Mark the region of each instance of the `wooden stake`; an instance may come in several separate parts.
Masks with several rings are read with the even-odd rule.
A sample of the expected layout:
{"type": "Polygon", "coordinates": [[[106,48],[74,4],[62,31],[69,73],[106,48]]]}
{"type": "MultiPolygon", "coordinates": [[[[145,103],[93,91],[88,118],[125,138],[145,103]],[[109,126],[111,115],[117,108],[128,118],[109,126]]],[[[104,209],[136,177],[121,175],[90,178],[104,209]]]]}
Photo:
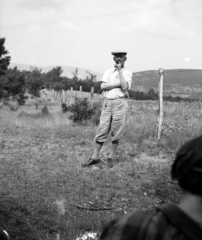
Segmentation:
{"type": "Polygon", "coordinates": [[[94,93],[94,87],[91,87],[91,93],[90,91],[91,98],[91,102],[93,105],[94,93]]]}
{"type": "Polygon", "coordinates": [[[61,102],[64,103],[66,102],[65,95],[65,90],[62,89],[62,98],[61,102]]]}
{"type": "Polygon", "coordinates": [[[82,86],[80,84],[80,98],[82,98],[82,86]]]}
{"type": "Polygon", "coordinates": [[[73,103],[74,95],[73,97],[74,92],[73,91],[73,87],[71,87],[70,101],[69,105],[72,105],[73,103]]]}
{"type": "Polygon", "coordinates": [[[159,70],[159,112],[158,123],[157,136],[157,140],[160,140],[162,128],[163,118],[163,84],[164,70],[165,69],[161,68],[159,70]]]}

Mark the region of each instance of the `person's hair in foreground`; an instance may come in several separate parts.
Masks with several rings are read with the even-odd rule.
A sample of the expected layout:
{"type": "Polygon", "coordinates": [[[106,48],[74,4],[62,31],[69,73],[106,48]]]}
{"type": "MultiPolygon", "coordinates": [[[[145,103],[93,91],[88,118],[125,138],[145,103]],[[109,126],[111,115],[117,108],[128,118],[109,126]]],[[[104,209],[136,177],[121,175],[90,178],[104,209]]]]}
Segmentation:
{"type": "Polygon", "coordinates": [[[172,179],[177,180],[179,185],[183,190],[196,195],[202,196],[202,137],[200,136],[185,143],[178,151],[176,155],[176,158],[172,167],[171,173],[172,179]]]}
{"type": "Polygon", "coordinates": [[[171,169],[171,176],[174,181],[175,179],[183,192],[181,201],[178,205],[172,204],[165,207],[155,209],[154,213],[133,213],[126,215],[122,218],[113,220],[106,224],[100,237],[101,240],[151,240],[191,240],[189,239],[198,240],[202,240],[202,135],[188,141],[180,147],[176,154],[175,160],[171,169]]]}

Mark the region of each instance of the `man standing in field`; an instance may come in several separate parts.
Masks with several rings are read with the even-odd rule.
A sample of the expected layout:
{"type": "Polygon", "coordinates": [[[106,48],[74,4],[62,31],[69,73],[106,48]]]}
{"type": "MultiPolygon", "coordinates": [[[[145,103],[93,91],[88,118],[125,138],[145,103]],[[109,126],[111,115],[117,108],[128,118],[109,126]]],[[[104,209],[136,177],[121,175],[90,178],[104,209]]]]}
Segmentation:
{"type": "Polygon", "coordinates": [[[107,139],[108,133],[111,132],[111,138],[112,142],[108,159],[108,163],[111,168],[112,166],[112,161],[115,157],[115,156],[119,141],[123,133],[126,124],[126,120],[128,105],[126,98],[128,95],[127,89],[128,91],[131,87],[132,73],[126,69],[125,69],[124,65],[127,58],[126,57],[127,53],[122,51],[112,52],[112,53],[115,64],[114,68],[109,69],[105,72],[101,81],[101,87],[102,93],[104,97],[104,102],[102,107],[102,111],[100,119],[100,123],[97,129],[95,139],[95,143],[94,152],[91,158],[81,166],[87,167],[100,162],[99,154],[102,147],[104,143],[107,139]]]}

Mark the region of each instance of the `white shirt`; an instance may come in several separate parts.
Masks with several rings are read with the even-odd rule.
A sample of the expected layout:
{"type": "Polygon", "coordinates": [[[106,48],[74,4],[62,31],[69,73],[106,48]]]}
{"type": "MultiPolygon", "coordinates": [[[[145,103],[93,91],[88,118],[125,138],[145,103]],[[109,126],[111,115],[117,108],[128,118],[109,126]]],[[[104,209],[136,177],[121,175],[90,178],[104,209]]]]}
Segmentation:
{"type": "MultiPolygon", "coordinates": [[[[124,91],[120,88],[116,88],[109,90],[104,90],[102,93],[105,98],[110,99],[114,99],[126,96],[128,90],[131,88],[132,74],[130,71],[124,68],[121,69],[124,78],[128,84],[128,89],[124,91]]],[[[113,68],[106,70],[101,80],[100,81],[104,83],[110,83],[108,82],[115,83],[120,83],[119,73],[117,69],[116,68],[113,68]]]]}

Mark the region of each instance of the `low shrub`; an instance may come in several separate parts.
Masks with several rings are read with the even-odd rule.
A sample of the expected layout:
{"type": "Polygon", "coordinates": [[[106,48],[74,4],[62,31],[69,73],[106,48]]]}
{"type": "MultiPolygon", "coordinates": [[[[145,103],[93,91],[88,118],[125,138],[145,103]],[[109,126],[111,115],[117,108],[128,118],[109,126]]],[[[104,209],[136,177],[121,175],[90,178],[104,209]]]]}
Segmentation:
{"type": "Polygon", "coordinates": [[[44,105],[41,111],[42,115],[44,116],[48,116],[49,115],[49,111],[47,105],[44,105]]]}
{"type": "Polygon", "coordinates": [[[62,109],[62,112],[65,113],[68,111],[68,108],[66,103],[62,103],[61,105],[62,109]]]}
{"type": "Polygon", "coordinates": [[[17,111],[19,107],[18,106],[18,105],[9,104],[9,109],[12,111],[17,111]]]}
{"type": "Polygon", "coordinates": [[[24,105],[26,100],[28,97],[27,98],[24,94],[20,94],[17,100],[18,104],[20,105],[24,105]]]}
{"type": "MultiPolygon", "coordinates": [[[[62,111],[63,113],[70,112],[73,114],[69,117],[74,121],[72,122],[81,123],[89,119],[92,119],[93,115],[99,116],[99,111],[96,106],[93,106],[89,103],[87,98],[83,98],[85,99],[76,99],[74,104],[73,104],[70,106],[68,106],[64,103],[62,103],[62,111]]],[[[97,117],[95,117],[95,119],[93,121],[97,122],[97,117]]]]}

